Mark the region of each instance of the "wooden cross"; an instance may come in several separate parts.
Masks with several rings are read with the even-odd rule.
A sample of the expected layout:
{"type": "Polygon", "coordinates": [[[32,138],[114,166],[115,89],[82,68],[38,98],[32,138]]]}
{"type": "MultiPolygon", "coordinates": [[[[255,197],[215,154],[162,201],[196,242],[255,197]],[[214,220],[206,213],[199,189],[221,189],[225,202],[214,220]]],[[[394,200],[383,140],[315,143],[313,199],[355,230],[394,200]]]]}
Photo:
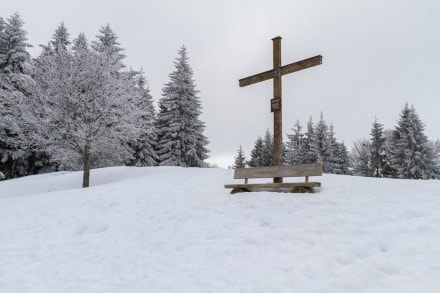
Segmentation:
{"type": "MultiPolygon", "coordinates": [[[[272,39],[273,43],[273,69],[257,74],[239,80],[239,86],[242,87],[267,80],[273,79],[273,98],[271,101],[271,110],[274,114],[274,145],[273,166],[281,166],[282,144],[282,89],[281,76],[311,67],[322,64],[322,56],[320,55],[307,59],[286,65],[281,66],[281,37],[276,37],[272,39]]],[[[282,178],[274,178],[274,183],[282,183],[282,178]]]]}

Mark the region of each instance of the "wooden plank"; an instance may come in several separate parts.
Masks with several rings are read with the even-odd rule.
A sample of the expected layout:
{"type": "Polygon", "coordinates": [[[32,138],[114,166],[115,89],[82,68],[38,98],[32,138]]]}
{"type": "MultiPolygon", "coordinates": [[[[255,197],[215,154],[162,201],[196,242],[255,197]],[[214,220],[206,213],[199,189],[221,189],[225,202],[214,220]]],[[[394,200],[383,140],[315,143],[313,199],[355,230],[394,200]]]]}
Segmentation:
{"type": "Polygon", "coordinates": [[[251,168],[237,168],[234,173],[234,179],[257,178],[265,178],[288,177],[295,177],[318,176],[322,176],[323,172],[323,163],[316,163],[314,164],[291,165],[287,166],[274,166],[251,168]]]}
{"type": "Polygon", "coordinates": [[[317,56],[313,57],[296,62],[280,67],[278,72],[273,69],[257,74],[244,78],[239,80],[239,86],[242,87],[250,85],[267,80],[274,78],[274,76],[284,75],[305,69],[322,64],[322,55],[317,56]]]}
{"type": "Polygon", "coordinates": [[[266,183],[244,184],[227,184],[223,186],[226,188],[241,188],[245,189],[262,188],[284,188],[305,187],[320,187],[322,183],[318,182],[297,182],[293,183],[266,183]]]}
{"type": "Polygon", "coordinates": [[[322,57],[323,56],[320,55],[313,57],[300,61],[286,65],[285,65],[280,68],[281,74],[281,75],[285,75],[291,73],[305,69],[322,64],[322,57]]]}
{"type": "MultiPolygon", "coordinates": [[[[274,99],[280,99],[280,107],[282,102],[282,81],[280,72],[281,62],[281,37],[277,37],[272,39],[273,43],[273,68],[274,72],[273,83],[273,93],[274,99]]],[[[276,166],[280,166],[283,147],[282,140],[282,111],[274,111],[274,142],[273,165],[276,166]]],[[[282,183],[283,181],[282,177],[274,177],[273,182],[276,183],[282,183]]]]}
{"type": "Polygon", "coordinates": [[[247,77],[239,80],[239,86],[242,87],[246,86],[260,82],[267,80],[272,79],[274,75],[274,73],[273,69],[266,71],[258,74],[247,77]]]}

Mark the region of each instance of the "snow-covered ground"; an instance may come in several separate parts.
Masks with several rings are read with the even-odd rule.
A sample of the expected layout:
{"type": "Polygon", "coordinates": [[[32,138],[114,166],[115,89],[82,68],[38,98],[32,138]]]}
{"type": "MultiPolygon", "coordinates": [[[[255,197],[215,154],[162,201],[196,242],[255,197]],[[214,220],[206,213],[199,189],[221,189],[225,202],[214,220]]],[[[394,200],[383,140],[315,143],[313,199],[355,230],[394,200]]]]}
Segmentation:
{"type": "Polygon", "coordinates": [[[0,292],[260,292],[440,292],[440,181],[410,181],[326,175],[319,179],[324,185],[318,193],[306,194],[248,193],[232,195],[222,185],[232,182],[232,171],[220,169],[189,169],[165,167],[147,168],[119,167],[93,170],[90,189],[81,189],[81,172],[64,172],[34,176],[0,182],[0,292]]]}

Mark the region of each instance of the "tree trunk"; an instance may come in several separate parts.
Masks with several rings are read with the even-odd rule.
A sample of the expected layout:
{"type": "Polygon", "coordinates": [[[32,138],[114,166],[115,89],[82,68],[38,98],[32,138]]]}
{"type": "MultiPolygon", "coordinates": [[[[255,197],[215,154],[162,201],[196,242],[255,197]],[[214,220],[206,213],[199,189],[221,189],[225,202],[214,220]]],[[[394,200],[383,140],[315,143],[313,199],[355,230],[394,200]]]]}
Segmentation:
{"type": "Polygon", "coordinates": [[[90,149],[89,145],[86,145],[84,150],[83,159],[83,188],[89,187],[90,173],[90,149]]]}

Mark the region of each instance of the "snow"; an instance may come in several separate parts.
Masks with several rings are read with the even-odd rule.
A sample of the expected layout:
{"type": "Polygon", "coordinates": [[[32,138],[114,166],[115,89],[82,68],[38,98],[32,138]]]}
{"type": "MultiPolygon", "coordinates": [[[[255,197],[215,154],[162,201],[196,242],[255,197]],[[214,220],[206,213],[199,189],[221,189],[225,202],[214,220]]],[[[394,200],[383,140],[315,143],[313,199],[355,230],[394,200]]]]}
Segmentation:
{"type": "Polygon", "coordinates": [[[0,182],[0,292],[323,292],[440,292],[440,181],[427,181],[384,179],[329,175],[317,178],[324,186],[315,194],[282,194],[265,192],[230,195],[223,185],[232,182],[232,170],[167,167],[116,167],[92,170],[90,189],[81,189],[82,172],[63,172],[33,176],[0,182]]]}

